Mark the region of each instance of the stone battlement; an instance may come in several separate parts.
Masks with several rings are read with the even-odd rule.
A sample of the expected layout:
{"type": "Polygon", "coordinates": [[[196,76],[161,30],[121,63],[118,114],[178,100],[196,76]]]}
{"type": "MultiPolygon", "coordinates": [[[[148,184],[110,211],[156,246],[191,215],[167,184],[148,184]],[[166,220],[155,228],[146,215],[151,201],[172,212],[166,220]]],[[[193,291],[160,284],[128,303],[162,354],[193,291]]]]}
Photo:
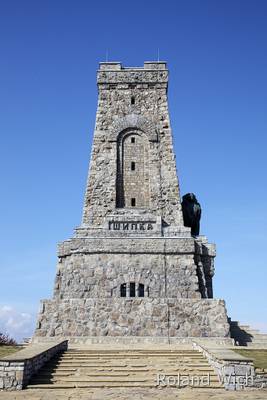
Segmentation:
{"type": "Polygon", "coordinates": [[[121,70],[138,70],[138,71],[143,69],[148,70],[167,70],[167,63],[164,61],[148,61],[144,62],[144,66],[142,67],[124,67],[121,62],[117,62],[113,61],[114,62],[100,62],[99,65],[99,70],[103,71],[103,70],[107,71],[112,70],[120,71],[121,70]]]}
{"type": "MultiPolygon", "coordinates": [[[[109,83],[113,84],[133,84],[138,85],[146,83],[147,84],[167,84],[168,80],[168,72],[166,62],[159,61],[161,62],[145,62],[143,67],[123,67],[120,62],[101,62],[99,68],[97,76],[97,80],[98,84],[105,84],[109,83]]],[[[123,88],[128,88],[127,85],[123,88]]],[[[140,88],[144,88],[142,85],[140,88]]]]}

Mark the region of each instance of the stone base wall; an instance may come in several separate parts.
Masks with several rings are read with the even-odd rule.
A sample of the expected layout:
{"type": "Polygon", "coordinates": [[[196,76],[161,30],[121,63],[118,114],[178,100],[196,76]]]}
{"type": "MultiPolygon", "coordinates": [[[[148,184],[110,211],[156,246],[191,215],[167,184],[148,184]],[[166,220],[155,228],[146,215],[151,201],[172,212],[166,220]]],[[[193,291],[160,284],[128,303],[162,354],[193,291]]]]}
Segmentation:
{"type": "Polygon", "coordinates": [[[197,273],[197,268],[193,254],[185,255],[170,255],[152,254],[148,255],[140,254],[73,254],[64,258],[59,265],[58,273],[56,278],[54,296],[61,299],[84,298],[103,298],[110,297],[110,302],[115,297],[120,297],[120,285],[124,283],[135,282],[136,286],[140,283],[149,288],[149,296],[155,298],[173,297],[192,298],[201,298],[197,273]]]}
{"type": "Polygon", "coordinates": [[[73,238],[60,244],[58,254],[59,258],[54,290],[54,298],[64,299],[81,298],[93,298],[120,297],[120,286],[125,283],[133,282],[137,285],[142,284],[148,289],[148,296],[154,298],[212,298],[212,278],[214,271],[215,246],[208,243],[205,237],[199,237],[197,240],[191,237],[183,238],[174,237],[148,238],[143,237],[125,238],[116,237],[88,238],[73,238]]]}
{"type": "Polygon", "coordinates": [[[164,298],[160,299],[152,298],[114,298],[111,303],[110,298],[92,298],[88,299],[44,300],[41,307],[35,336],[39,337],[116,336],[193,337],[229,337],[229,326],[224,301],[212,299],[182,299],[164,298]]]}

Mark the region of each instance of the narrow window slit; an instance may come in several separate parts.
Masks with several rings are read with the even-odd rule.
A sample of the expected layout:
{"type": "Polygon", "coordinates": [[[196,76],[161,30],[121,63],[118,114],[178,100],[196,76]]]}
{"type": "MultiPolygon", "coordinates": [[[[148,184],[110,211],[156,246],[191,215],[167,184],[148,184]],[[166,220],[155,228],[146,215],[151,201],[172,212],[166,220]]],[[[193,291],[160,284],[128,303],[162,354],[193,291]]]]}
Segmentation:
{"type": "Polygon", "coordinates": [[[140,283],[138,287],[138,297],[144,297],[144,284],[142,284],[140,283]]]}
{"type": "Polygon", "coordinates": [[[135,282],[130,282],[130,297],[135,297],[135,282]]]}
{"type": "Polygon", "coordinates": [[[120,290],[120,296],[122,297],[126,297],[126,283],[122,284],[121,283],[120,290]]]}
{"type": "MultiPolygon", "coordinates": [[[[127,282],[129,283],[124,283],[120,285],[120,297],[149,297],[149,286],[145,287],[145,285],[141,283],[131,282],[127,282]]],[[[114,294],[114,289],[112,289],[111,292],[111,296],[115,295],[114,294]]]]}

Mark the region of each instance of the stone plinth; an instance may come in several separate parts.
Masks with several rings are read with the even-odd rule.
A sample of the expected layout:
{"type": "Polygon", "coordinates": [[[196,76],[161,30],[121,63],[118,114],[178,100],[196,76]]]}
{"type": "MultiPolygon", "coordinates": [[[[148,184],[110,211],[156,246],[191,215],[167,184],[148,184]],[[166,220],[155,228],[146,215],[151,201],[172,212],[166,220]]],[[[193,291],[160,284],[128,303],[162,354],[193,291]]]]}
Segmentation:
{"type": "Polygon", "coordinates": [[[57,336],[61,337],[112,336],[191,337],[227,337],[229,333],[229,327],[226,316],[225,303],[221,300],[208,299],[204,300],[192,299],[155,298],[131,299],[114,298],[111,302],[110,298],[89,298],[87,299],[52,300],[43,301],[36,332],[36,336],[57,336]]]}

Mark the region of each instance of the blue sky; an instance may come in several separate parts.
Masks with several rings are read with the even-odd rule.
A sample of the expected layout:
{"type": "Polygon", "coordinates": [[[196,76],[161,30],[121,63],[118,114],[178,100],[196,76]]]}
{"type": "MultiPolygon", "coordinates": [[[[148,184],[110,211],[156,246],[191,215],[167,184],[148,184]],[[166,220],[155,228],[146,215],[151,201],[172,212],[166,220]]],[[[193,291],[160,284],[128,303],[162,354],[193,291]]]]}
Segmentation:
{"type": "Polygon", "coordinates": [[[195,192],[203,210],[201,233],[217,244],[216,272],[214,282],[215,297],[226,299],[228,314],[234,319],[267,329],[266,266],[267,189],[266,185],[267,165],[266,157],[267,103],[267,2],[263,0],[196,0],[100,1],[50,1],[11,0],[0,2],[0,128],[1,135],[0,158],[1,189],[0,330],[5,330],[17,337],[31,335],[40,299],[51,297],[56,267],[56,244],[72,236],[73,228],[80,224],[82,208],[97,102],[96,73],[98,62],[105,61],[107,51],[109,61],[120,61],[126,66],[142,66],[144,61],[157,59],[159,47],[160,59],[167,60],[170,71],[169,102],[181,193],[195,192]]]}

